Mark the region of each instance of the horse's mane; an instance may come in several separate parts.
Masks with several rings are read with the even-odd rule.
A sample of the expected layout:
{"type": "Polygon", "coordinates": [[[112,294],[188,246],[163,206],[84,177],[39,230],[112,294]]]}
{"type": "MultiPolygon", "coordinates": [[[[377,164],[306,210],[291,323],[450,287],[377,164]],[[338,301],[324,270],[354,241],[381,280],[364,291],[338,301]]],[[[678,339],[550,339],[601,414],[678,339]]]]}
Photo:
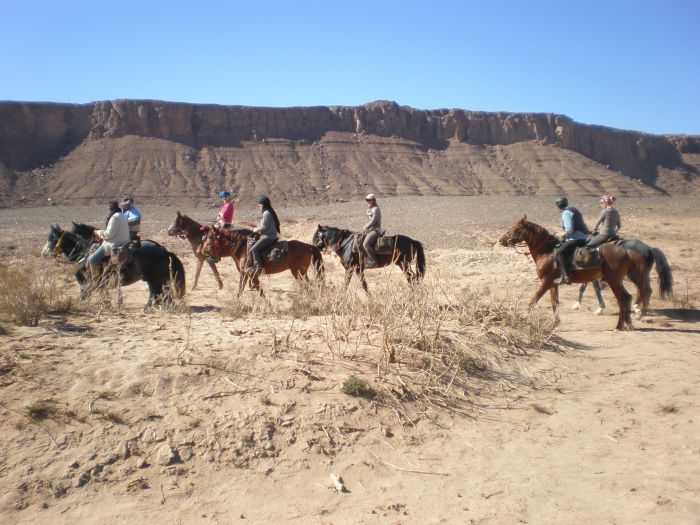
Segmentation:
{"type": "Polygon", "coordinates": [[[549,248],[553,248],[554,245],[559,243],[559,239],[554,235],[549,232],[546,228],[535,223],[525,220],[522,226],[527,228],[532,232],[534,237],[541,240],[541,247],[549,249],[549,248]]]}
{"type": "Polygon", "coordinates": [[[183,229],[190,230],[199,229],[203,226],[195,220],[188,216],[183,214],[180,214],[180,218],[183,222],[183,229]]]}

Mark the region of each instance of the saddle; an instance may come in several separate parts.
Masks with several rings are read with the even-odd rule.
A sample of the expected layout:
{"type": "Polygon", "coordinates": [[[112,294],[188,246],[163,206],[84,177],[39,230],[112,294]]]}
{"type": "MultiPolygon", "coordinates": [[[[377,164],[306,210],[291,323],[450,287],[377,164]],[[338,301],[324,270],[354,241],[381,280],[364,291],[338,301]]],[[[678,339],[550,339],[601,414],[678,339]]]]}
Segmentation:
{"type": "Polygon", "coordinates": [[[121,247],[117,247],[112,249],[108,264],[113,266],[117,266],[121,267],[126,266],[131,262],[133,251],[139,247],[140,247],[140,239],[138,240],[133,240],[127,244],[121,247]]]}
{"type": "MultiPolygon", "coordinates": [[[[289,249],[288,240],[278,240],[273,244],[262,250],[261,254],[265,262],[273,264],[280,263],[285,257],[289,249]]],[[[247,243],[248,253],[258,239],[255,237],[249,237],[247,243]]]]}

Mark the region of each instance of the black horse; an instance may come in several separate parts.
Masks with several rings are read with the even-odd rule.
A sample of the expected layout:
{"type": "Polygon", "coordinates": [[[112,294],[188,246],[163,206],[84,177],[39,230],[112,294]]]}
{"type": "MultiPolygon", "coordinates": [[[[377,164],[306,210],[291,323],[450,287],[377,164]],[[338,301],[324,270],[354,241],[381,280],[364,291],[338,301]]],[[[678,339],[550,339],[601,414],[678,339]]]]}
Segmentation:
{"type": "MultiPolygon", "coordinates": [[[[666,299],[671,297],[673,293],[673,280],[671,268],[665,255],[661,250],[649,246],[640,240],[634,239],[622,240],[618,243],[629,252],[630,256],[639,258],[644,261],[644,269],[648,276],[655,264],[659,283],[659,294],[661,299],[666,299]]],[[[640,317],[647,313],[649,301],[652,292],[648,279],[645,281],[649,287],[644,290],[639,288],[633,307],[640,317]]],[[[587,283],[583,283],[580,288],[578,301],[571,307],[576,309],[580,306],[587,283]]],[[[601,312],[606,307],[598,287],[596,291],[600,307],[598,312],[601,312]]],[[[594,287],[599,283],[594,282],[594,287]]]]}
{"type": "MultiPolygon", "coordinates": [[[[119,268],[119,284],[123,286],[129,285],[141,280],[146,281],[149,289],[149,297],[146,307],[167,300],[182,298],[185,293],[185,273],[183,265],[177,256],[156,242],[149,240],[143,240],[140,245],[132,250],[130,261],[119,268]],[[171,281],[174,289],[174,294],[167,294],[171,281]]],[[[51,226],[47,242],[42,253],[57,255],[61,253],[74,262],[81,262],[81,267],[75,272],[76,279],[81,287],[81,295],[85,296],[97,284],[93,283],[84,260],[88,255],[91,241],[70,232],[61,230],[60,226],[51,226]]],[[[108,266],[108,271],[117,271],[115,267],[108,266]]]]}
{"type": "MultiPolygon", "coordinates": [[[[365,269],[363,251],[361,247],[354,249],[355,245],[360,245],[362,234],[329,226],[319,226],[314,234],[312,244],[322,250],[331,251],[338,255],[346,272],[346,286],[350,281],[354,272],[360,280],[364,290],[369,291],[364,275],[365,269]]],[[[377,268],[387,266],[393,263],[399,266],[410,282],[419,282],[425,274],[425,255],[422,243],[403,235],[397,235],[387,237],[393,247],[390,253],[376,252],[377,268]],[[415,272],[410,268],[415,259],[415,272]]]]}

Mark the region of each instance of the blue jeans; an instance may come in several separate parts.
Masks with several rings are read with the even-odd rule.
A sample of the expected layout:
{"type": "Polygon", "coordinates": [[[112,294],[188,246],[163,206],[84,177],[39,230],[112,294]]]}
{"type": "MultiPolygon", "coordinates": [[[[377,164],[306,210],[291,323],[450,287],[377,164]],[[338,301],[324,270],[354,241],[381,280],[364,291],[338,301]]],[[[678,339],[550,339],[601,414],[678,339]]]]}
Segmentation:
{"type": "Polygon", "coordinates": [[[101,244],[93,253],[88,259],[88,263],[92,265],[96,265],[100,263],[108,257],[104,244],[101,244]]]}

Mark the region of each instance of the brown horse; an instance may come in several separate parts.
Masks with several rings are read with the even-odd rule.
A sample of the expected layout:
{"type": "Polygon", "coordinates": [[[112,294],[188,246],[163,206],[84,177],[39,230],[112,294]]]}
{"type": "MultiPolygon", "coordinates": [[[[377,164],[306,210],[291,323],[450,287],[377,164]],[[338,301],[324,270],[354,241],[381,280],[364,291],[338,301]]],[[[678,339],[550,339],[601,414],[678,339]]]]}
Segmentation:
{"type": "MultiPolygon", "coordinates": [[[[204,226],[186,215],[181,214],[178,209],[174,221],[168,230],[168,235],[184,238],[189,242],[194,255],[197,259],[197,263],[192,290],[196,289],[202,266],[205,261],[208,263],[218,283],[219,289],[222,289],[224,285],[215,263],[206,256],[202,254],[201,249],[205,233],[212,228],[209,226],[204,226]]],[[[219,256],[232,256],[239,272],[241,271],[238,261],[232,254],[222,251],[219,256]]],[[[243,229],[238,231],[251,235],[252,231],[243,229]]]]}
{"type": "MultiPolygon", "coordinates": [[[[624,248],[610,243],[600,246],[601,266],[593,268],[571,271],[571,281],[578,283],[591,282],[595,280],[605,280],[611,288],[619,307],[617,329],[622,330],[626,328],[632,329],[631,310],[631,296],[624,287],[623,280],[628,274],[636,285],[646,290],[648,284],[644,282],[644,268],[637,268],[637,265],[624,248]]],[[[501,245],[512,247],[525,243],[536,264],[536,270],[541,282],[530,303],[531,308],[549,290],[553,310],[557,315],[558,303],[558,284],[554,282],[561,275],[554,262],[553,251],[559,240],[544,228],[527,220],[526,216],[515,222],[499,241],[501,245]]]]}
{"type": "MultiPolygon", "coordinates": [[[[350,231],[328,226],[319,225],[313,236],[313,245],[320,249],[334,252],[339,258],[346,271],[346,286],[350,281],[353,273],[357,275],[361,282],[363,288],[367,293],[368,287],[364,275],[365,268],[364,260],[359,251],[352,250],[352,245],[359,234],[350,231]]],[[[376,254],[377,268],[395,264],[400,267],[409,282],[419,282],[425,274],[425,255],[422,243],[403,235],[396,235],[392,252],[388,254],[376,254]],[[415,259],[415,272],[410,268],[415,259]]]]}
{"type": "MultiPolygon", "coordinates": [[[[241,274],[238,294],[240,295],[246,284],[250,281],[253,289],[258,289],[263,296],[263,291],[259,284],[258,276],[250,274],[243,269],[247,266],[248,256],[248,240],[253,232],[249,230],[221,230],[217,231],[209,230],[201,250],[202,256],[207,257],[212,253],[212,246],[215,242],[219,244],[219,251],[222,256],[231,256],[241,274]]],[[[297,240],[288,240],[288,249],[281,261],[273,263],[266,260],[262,270],[266,274],[274,274],[289,270],[296,280],[308,280],[307,270],[313,265],[318,279],[322,279],[324,274],[324,267],[321,252],[316,247],[297,240]]]]}

